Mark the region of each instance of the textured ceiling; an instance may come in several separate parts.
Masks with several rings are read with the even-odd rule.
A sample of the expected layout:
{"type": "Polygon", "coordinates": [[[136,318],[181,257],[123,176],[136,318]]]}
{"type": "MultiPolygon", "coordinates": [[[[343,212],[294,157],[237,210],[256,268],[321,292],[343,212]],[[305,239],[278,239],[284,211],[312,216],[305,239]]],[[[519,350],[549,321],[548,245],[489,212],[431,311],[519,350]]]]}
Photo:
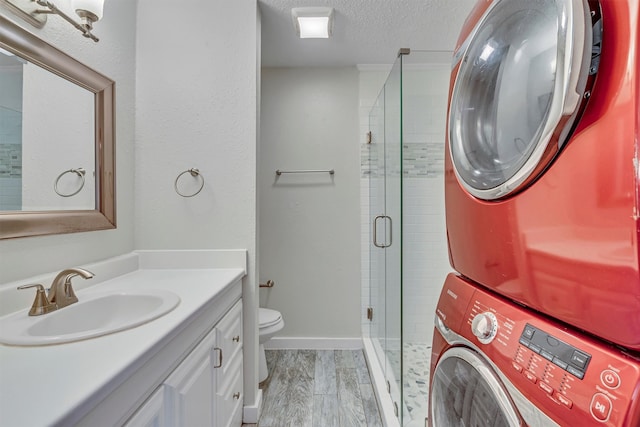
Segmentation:
{"type": "MultiPolygon", "coordinates": [[[[393,64],[400,47],[415,50],[452,51],[460,29],[476,0],[259,0],[262,17],[262,65],[266,67],[320,67],[349,66],[359,64],[393,64]],[[291,16],[291,8],[307,6],[326,6],[334,8],[333,36],[329,39],[299,39],[295,33],[291,16]]],[[[434,54],[434,61],[440,62],[443,56],[434,54]]],[[[448,59],[451,54],[444,54],[448,59]]]]}

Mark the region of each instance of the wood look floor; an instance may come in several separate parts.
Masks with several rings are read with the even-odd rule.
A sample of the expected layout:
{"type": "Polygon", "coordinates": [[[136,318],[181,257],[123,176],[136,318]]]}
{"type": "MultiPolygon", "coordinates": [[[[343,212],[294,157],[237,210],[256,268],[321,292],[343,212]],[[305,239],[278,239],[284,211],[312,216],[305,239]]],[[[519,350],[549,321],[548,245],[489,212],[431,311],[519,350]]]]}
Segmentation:
{"type": "Polygon", "coordinates": [[[270,377],[260,386],[263,390],[263,402],[262,413],[258,423],[259,427],[382,427],[377,404],[364,356],[362,350],[267,350],[266,354],[270,377]]]}

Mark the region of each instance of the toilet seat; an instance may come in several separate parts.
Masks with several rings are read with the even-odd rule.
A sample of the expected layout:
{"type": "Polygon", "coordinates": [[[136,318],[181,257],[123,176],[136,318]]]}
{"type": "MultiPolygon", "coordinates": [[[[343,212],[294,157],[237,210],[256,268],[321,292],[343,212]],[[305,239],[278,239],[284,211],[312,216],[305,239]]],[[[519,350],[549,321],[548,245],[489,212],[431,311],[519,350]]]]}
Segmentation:
{"type": "Polygon", "coordinates": [[[281,313],[275,310],[264,308],[259,308],[259,325],[260,329],[272,326],[280,322],[282,318],[281,313]]]}

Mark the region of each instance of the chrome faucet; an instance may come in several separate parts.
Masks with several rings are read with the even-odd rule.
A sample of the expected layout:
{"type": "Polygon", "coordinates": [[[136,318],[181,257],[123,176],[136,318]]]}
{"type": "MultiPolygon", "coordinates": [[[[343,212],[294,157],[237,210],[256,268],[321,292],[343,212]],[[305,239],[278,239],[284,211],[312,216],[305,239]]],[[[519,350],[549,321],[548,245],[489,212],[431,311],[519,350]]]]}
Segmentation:
{"type": "Polygon", "coordinates": [[[94,274],[87,270],[79,268],[70,268],[62,271],[55,277],[50,288],[48,296],[49,302],[57,305],[58,309],[62,308],[79,301],[73,290],[71,282],[71,279],[76,276],[80,276],[86,279],[94,278],[94,274]]]}

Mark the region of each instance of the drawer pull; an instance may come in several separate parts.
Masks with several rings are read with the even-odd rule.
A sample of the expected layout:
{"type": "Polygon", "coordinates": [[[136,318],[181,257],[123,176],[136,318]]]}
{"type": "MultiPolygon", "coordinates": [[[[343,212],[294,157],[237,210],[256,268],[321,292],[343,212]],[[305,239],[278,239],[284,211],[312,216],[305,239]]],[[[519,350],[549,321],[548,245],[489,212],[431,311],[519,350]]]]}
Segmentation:
{"type": "Polygon", "coordinates": [[[220,368],[222,365],[223,358],[222,349],[217,347],[213,349],[215,350],[214,351],[218,352],[218,365],[214,365],[214,368],[220,368]]]}
{"type": "Polygon", "coordinates": [[[240,392],[237,392],[233,394],[233,398],[237,400],[240,398],[240,392]]]}
{"type": "Polygon", "coordinates": [[[235,342],[239,342],[240,340],[240,336],[238,335],[236,336],[235,336],[231,339],[235,342]]]}

